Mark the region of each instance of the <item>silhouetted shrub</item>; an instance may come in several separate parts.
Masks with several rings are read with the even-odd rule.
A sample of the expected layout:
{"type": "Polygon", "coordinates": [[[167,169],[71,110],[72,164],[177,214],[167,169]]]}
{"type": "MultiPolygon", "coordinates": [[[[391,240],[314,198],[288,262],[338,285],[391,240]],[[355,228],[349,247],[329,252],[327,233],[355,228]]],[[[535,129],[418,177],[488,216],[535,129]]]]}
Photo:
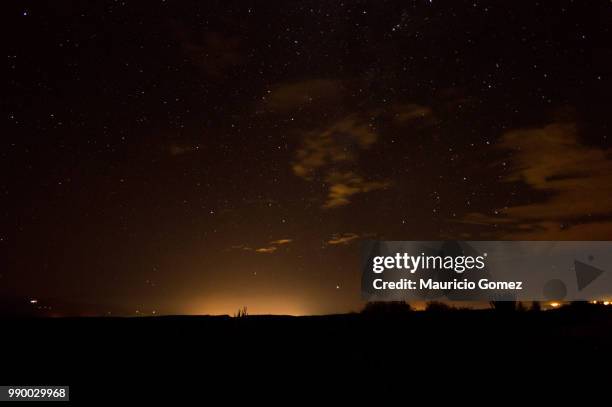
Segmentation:
{"type": "Polygon", "coordinates": [[[531,304],[530,311],[534,312],[538,312],[541,311],[541,305],[539,301],[533,301],[531,304]]]}

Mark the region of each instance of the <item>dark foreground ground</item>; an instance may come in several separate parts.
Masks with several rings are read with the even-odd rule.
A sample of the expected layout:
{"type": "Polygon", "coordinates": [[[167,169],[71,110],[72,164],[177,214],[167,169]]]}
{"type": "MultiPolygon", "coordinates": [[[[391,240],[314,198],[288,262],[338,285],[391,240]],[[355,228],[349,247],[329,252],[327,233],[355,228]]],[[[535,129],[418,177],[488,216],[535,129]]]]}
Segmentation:
{"type": "Polygon", "coordinates": [[[539,394],[549,401],[573,391],[585,396],[609,391],[612,377],[612,309],[567,309],[542,312],[456,311],[434,312],[413,312],[403,315],[366,316],[357,314],[314,317],[251,316],[243,318],[215,317],[91,318],[0,318],[2,342],[1,384],[70,384],[72,401],[117,400],[125,395],[134,398],[183,398],[187,396],[203,401],[216,394],[228,401],[234,398],[269,398],[288,393],[293,399],[340,397],[380,400],[390,395],[407,400],[423,397],[437,405],[442,399],[467,400],[484,397],[485,392],[494,391],[495,400],[506,400],[524,392],[524,403],[539,394]]]}

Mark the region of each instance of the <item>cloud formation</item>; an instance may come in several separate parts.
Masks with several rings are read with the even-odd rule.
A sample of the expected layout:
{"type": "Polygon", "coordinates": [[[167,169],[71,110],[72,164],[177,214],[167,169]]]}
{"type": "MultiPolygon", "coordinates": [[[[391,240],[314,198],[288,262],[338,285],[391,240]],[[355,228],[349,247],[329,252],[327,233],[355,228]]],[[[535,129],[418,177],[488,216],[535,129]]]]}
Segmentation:
{"type": "Polygon", "coordinates": [[[366,181],[360,176],[351,171],[339,172],[333,171],[326,176],[326,180],[329,185],[329,189],[327,198],[323,205],[323,208],[335,208],[349,204],[352,196],[361,193],[365,193],[390,187],[391,183],[387,181],[366,181]]]}
{"type": "Polygon", "coordinates": [[[359,150],[365,150],[371,147],[378,139],[378,135],[369,125],[358,120],[356,116],[352,115],[335,122],[322,131],[314,131],[306,133],[298,150],[292,167],[295,174],[306,179],[311,179],[317,170],[343,163],[351,163],[356,161],[359,150]]]}
{"type": "Polygon", "coordinates": [[[500,216],[492,216],[475,213],[468,216],[466,220],[474,223],[489,224],[505,224],[513,230],[507,237],[526,239],[586,238],[590,239],[609,238],[612,234],[610,218],[612,214],[612,151],[585,145],[578,138],[575,123],[551,123],[545,127],[509,131],[503,135],[497,147],[513,152],[512,161],[512,170],[505,180],[507,182],[523,182],[535,191],[547,193],[547,198],[530,203],[513,206],[499,210],[500,216]]]}
{"type": "Polygon", "coordinates": [[[350,204],[355,195],[362,194],[391,187],[392,183],[386,180],[376,180],[368,179],[357,170],[360,154],[369,149],[378,141],[379,135],[372,124],[371,118],[381,116],[391,119],[394,124],[401,126],[425,119],[429,120],[433,119],[432,110],[428,107],[412,103],[407,104],[395,104],[386,109],[373,110],[366,115],[353,114],[345,116],[321,130],[305,132],[302,138],[302,142],[296,153],[292,168],[294,174],[308,181],[320,180],[327,185],[327,196],[321,207],[325,209],[337,208],[350,204]]]}
{"type": "Polygon", "coordinates": [[[327,241],[328,244],[333,245],[346,245],[359,238],[359,235],[354,233],[345,233],[341,234],[334,234],[331,239],[327,241]]]}
{"type": "Polygon", "coordinates": [[[308,181],[319,179],[328,184],[328,196],[322,207],[327,209],[340,207],[349,204],[351,199],[354,195],[388,187],[390,182],[367,180],[356,172],[355,168],[360,152],[368,149],[378,140],[378,135],[370,125],[358,119],[355,114],[341,119],[321,131],[307,132],[303,137],[301,146],[297,151],[292,167],[294,174],[308,181]]]}

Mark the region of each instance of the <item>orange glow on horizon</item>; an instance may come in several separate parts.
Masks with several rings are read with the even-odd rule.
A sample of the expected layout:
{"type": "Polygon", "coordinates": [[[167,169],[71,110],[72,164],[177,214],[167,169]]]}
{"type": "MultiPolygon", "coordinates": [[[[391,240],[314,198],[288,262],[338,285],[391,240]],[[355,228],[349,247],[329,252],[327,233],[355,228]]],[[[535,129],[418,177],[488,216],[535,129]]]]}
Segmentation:
{"type": "Polygon", "coordinates": [[[190,304],[186,313],[196,315],[227,315],[232,316],[240,309],[247,306],[247,311],[249,315],[290,315],[295,316],[312,315],[312,312],[295,298],[271,297],[264,298],[258,297],[244,298],[212,298],[190,304]]]}

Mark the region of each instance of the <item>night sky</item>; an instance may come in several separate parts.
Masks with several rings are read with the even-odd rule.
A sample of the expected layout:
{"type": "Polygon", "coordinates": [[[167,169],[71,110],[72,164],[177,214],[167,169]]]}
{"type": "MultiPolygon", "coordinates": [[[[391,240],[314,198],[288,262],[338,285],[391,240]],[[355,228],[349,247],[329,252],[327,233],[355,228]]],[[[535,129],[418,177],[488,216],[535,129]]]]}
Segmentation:
{"type": "Polygon", "coordinates": [[[280,1],[132,1],[92,2],[59,0],[51,2],[2,2],[6,69],[2,104],[6,119],[1,139],[0,216],[0,297],[42,303],[64,302],[127,314],[228,313],[246,305],[250,313],[313,314],[360,310],[360,240],[365,239],[410,240],[432,239],[612,240],[612,147],[611,143],[612,7],[611,1],[280,1]]]}

